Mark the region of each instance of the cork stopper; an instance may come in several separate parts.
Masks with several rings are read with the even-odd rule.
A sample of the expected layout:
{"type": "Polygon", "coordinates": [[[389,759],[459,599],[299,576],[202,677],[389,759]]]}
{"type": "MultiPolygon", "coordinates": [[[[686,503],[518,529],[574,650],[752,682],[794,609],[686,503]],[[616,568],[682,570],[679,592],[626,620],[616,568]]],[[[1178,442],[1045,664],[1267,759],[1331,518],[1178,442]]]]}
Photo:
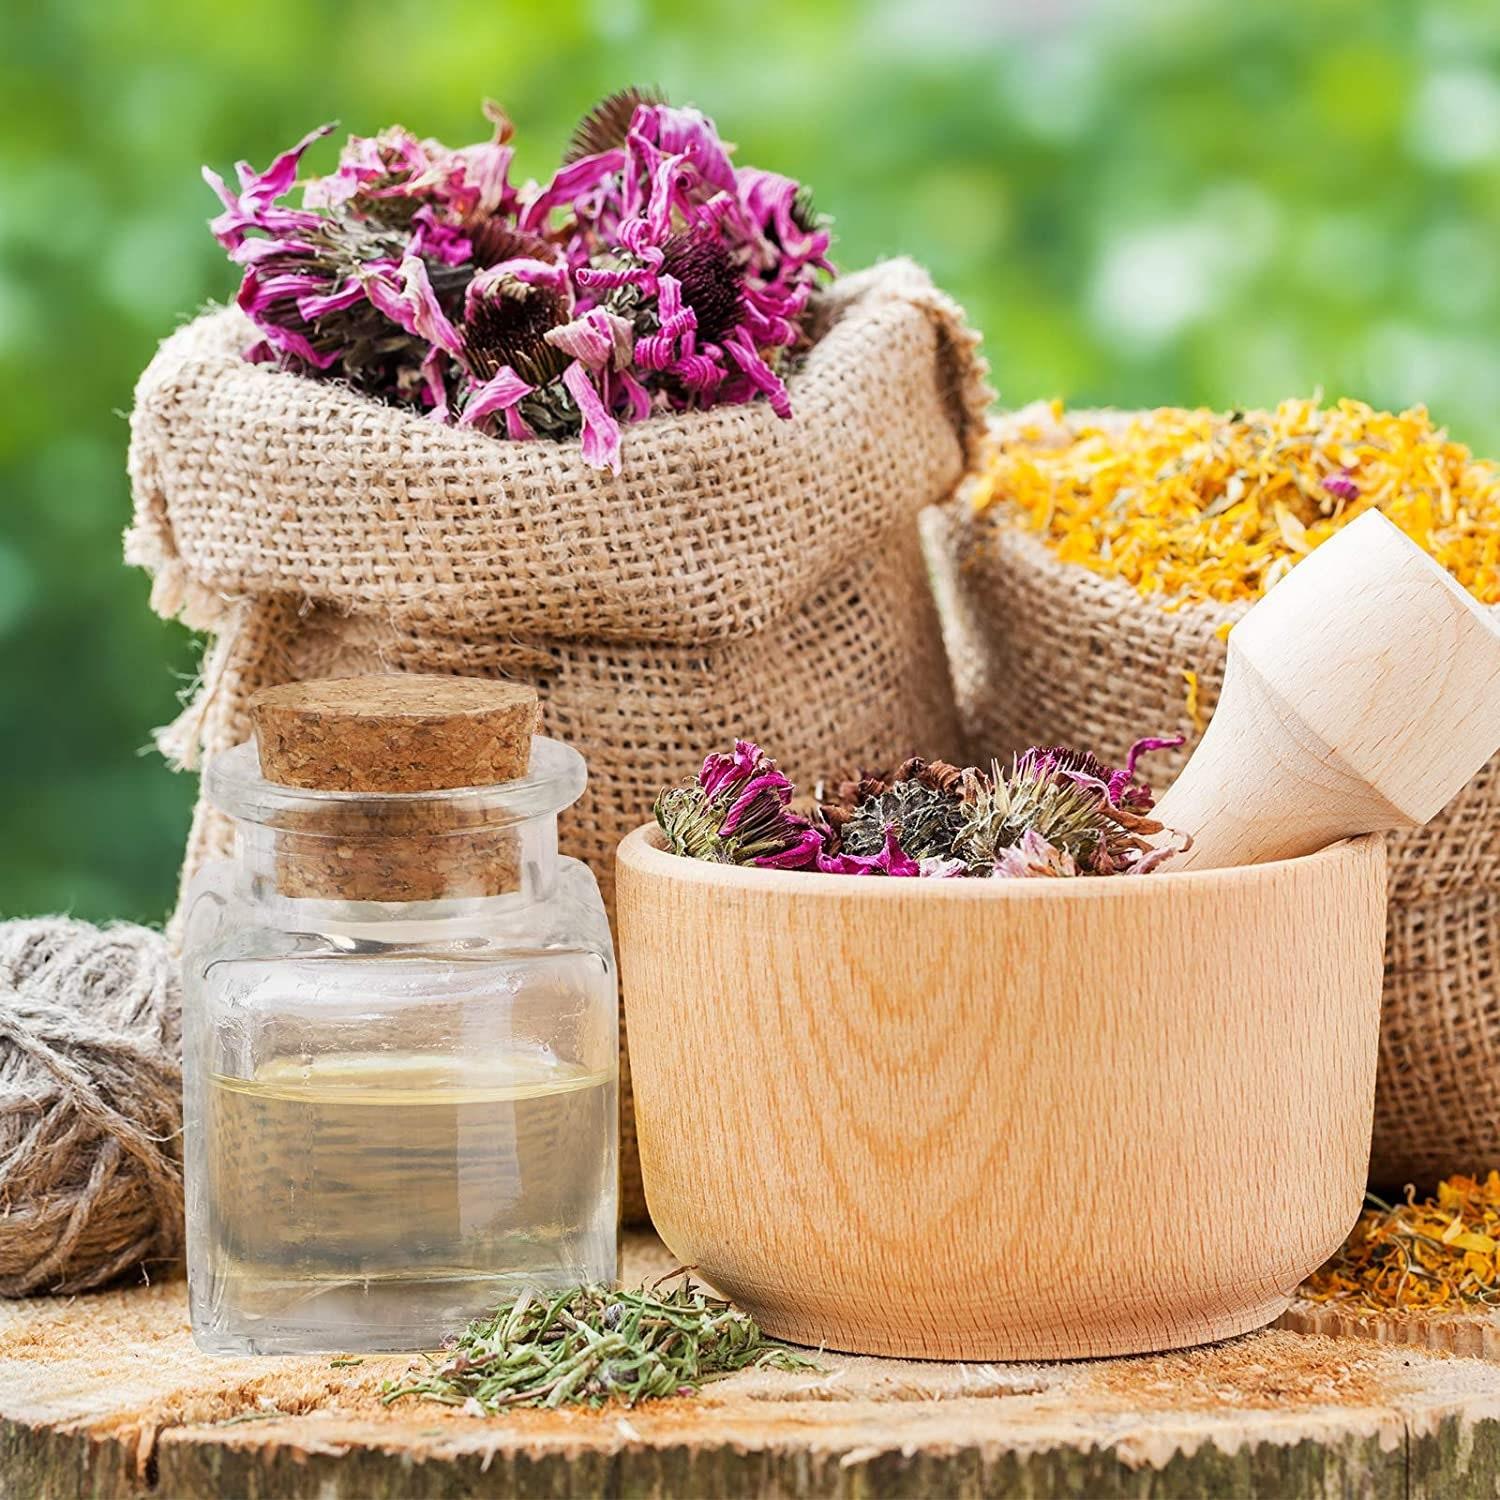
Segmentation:
{"type": "Polygon", "coordinates": [[[538,699],[534,688],[517,683],[438,675],[388,674],[317,680],[262,689],[249,702],[263,777],[283,785],[310,789],[382,793],[405,793],[490,785],[524,776],[538,719],[538,699]]]}
{"type": "Polygon", "coordinates": [[[249,702],[262,778],[290,788],[370,795],[336,803],[281,826],[276,835],[276,885],[286,896],[351,901],[404,902],[499,895],[519,888],[521,846],[515,828],[491,825],[460,799],[420,796],[515,781],[527,772],[539,711],[536,690],[522,684],[436,675],[396,674],[318,680],[261,690],[249,702]],[[392,794],[418,794],[386,802],[392,794]]]}

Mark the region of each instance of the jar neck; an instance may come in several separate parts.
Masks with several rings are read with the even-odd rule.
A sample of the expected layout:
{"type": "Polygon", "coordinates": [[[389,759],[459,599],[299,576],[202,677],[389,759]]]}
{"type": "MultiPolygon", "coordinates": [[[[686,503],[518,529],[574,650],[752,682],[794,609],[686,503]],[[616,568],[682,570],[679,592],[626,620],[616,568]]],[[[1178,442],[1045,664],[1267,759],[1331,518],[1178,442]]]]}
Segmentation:
{"type": "Polygon", "coordinates": [[[556,816],[583,792],[587,777],[581,755],[565,744],[536,735],[526,775],[511,782],[409,793],[356,792],[292,787],[268,781],[260,773],[256,747],[250,741],[217,755],[206,768],[204,787],[213,806],[233,818],[237,843],[234,879],[243,898],[287,907],[286,919],[300,923],[429,920],[453,909],[522,910],[549,897],[558,876],[556,816]]]}
{"type": "Polygon", "coordinates": [[[339,925],[433,920],[482,902],[484,911],[520,910],[549,898],[558,875],[558,845],[555,813],[492,827],[374,829],[338,819],[305,821],[292,830],[236,818],[235,882],[242,897],[258,903],[290,903],[309,916],[337,920],[339,925]]]}

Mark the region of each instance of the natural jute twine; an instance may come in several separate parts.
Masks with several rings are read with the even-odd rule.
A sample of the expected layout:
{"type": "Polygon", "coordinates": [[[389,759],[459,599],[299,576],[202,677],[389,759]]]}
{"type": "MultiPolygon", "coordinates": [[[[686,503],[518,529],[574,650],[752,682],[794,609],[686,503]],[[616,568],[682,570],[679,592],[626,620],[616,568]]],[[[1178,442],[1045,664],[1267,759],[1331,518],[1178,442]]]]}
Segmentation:
{"type": "MultiPolygon", "coordinates": [[[[795,418],[782,423],[764,402],[663,417],[626,429],[618,477],[587,468],[577,442],[505,442],[394,410],[337,387],[243,362],[250,329],[237,313],[208,314],[167,340],[140,381],[132,421],[131,470],[137,508],[126,555],[153,572],[153,607],[214,634],[201,690],[162,746],[187,767],[248,736],[247,697],[266,684],[375,670],[510,676],[537,686],[546,732],[576,745],[589,763],[590,787],[559,822],[563,851],[589,862],[611,904],[615,846],[648,818],[655,791],[692,773],[706,753],[743,734],[758,736],[803,783],[956,745],[957,731],[942,644],[915,529],[918,510],[948,495],[977,451],[990,392],[963,313],[911,262],[895,261],[837,281],[815,308],[815,342],[788,381],[795,418]]],[[[627,1046],[622,1075],[622,1190],[627,1217],[644,1213],[629,1094],[627,1046]]],[[[225,848],[223,822],[200,804],[184,873],[225,848]]]]}
{"type": "MultiPolygon", "coordinates": [[[[1070,743],[1118,758],[1138,735],[1181,732],[1187,743],[1151,758],[1152,778],[1164,788],[1184,765],[1202,731],[1187,714],[1184,671],[1197,673],[1201,722],[1208,720],[1221,691],[1227,648],[1217,632],[1249,607],[1196,605],[1168,613],[1125,582],[1058,559],[1043,542],[995,510],[975,517],[961,499],[922,518],[925,540],[941,598],[960,716],[971,756],[1007,755],[1031,743],[1070,743]]],[[[1389,841],[1389,917],[1371,1178],[1378,1185],[1429,1184],[1449,1173],[1483,1171],[1500,1164],[1500,760],[1497,756],[1428,827],[1392,835],[1389,841]]],[[[1316,999],[1309,996],[1308,1045],[1317,1045],[1316,999]]],[[[1004,440],[1004,418],[994,424],[995,437],[1004,440]]]]}
{"type": "Polygon", "coordinates": [[[135,1271],[158,1271],[181,1255],[183,1228],[181,1153],[180,999],[175,965],[162,934],[123,923],[101,930],[79,920],[51,917],[0,923],[0,1296],[86,1291],[135,1271]]]}

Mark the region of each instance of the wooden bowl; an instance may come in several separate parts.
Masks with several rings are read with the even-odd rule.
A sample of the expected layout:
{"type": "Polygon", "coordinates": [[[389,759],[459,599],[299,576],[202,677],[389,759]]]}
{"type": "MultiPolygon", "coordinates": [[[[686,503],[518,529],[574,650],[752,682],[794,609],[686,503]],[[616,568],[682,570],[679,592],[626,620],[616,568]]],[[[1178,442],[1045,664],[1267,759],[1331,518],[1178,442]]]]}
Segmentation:
{"type": "Polygon", "coordinates": [[[668,854],[650,827],[631,834],[618,850],[619,932],[643,1173],[652,1219],[671,1251],[783,1339],[860,1353],[977,1360],[1048,1359],[1147,1352],[1229,1337],[1276,1319],[1301,1280],[1340,1244],[1361,1209],[1372,1118],[1385,924],[1384,842],[1367,836],[1304,857],[1251,867],[1128,878],[991,882],[865,878],[718,866],[668,854]]]}

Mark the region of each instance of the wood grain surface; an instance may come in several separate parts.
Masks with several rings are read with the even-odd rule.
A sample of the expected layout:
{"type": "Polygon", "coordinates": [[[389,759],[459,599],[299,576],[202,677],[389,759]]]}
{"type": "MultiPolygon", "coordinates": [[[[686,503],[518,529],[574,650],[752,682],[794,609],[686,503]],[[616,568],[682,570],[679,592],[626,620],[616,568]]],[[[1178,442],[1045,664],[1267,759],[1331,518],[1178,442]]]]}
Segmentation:
{"type": "Polygon", "coordinates": [[[1193,835],[1193,846],[1173,861],[1177,870],[1223,867],[1298,856],[1353,835],[1421,826],[1438,813],[1500,749],[1500,615],[1481,606],[1454,578],[1379,512],[1369,511],[1311,553],[1245,615],[1231,631],[1223,689],[1213,719],[1188,764],[1161,800],[1157,815],[1169,828],[1193,835]]]}
{"type": "Polygon", "coordinates": [[[1075,881],[897,881],[729,867],[672,856],[646,828],[623,841],[618,860],[620,954],[633,1048],[638,1136],[650,1214],[665,1242],[781,1337],[870,1354],[973,1359],[1069,1358],[1175,1347],[1267,1325],[1353,1226],[1363,1199],[1373,1101],[1384,924],[1384,851],[1378,838],[1344,844],[1296,862],[1190,874],[1075,881]]]}
{"type": "MultiPolygon", "coordinates": [[[[1500,1366],[1277,1330],[1186,1353],[1065,1365],[942,1365],[821,1355],[817,1372],[745,1372],[691,1397],[626,1410],[523,1412],[488,1420],[434,1405],[380,1406],[379,1381],[406,1368],[406,1355],[337,1364],[330,1357],[226,1359],[198,1353],[188,1335],[184,1289],[178,1282],[81,1298],[0,1303],[0,1492],[9,1500],[109,1500],[153,1496],[168,1500],[409,1500],[488,1496],[841,1497],[1196,1497],[1211,1495],[1431,1500],[1493,1495],[1500,1480],[1500,1366]]],[[[645,1235],[626,1241],[626,1279],[636,1280],[671,1268],[666,1250],[645,1235]]]]}

